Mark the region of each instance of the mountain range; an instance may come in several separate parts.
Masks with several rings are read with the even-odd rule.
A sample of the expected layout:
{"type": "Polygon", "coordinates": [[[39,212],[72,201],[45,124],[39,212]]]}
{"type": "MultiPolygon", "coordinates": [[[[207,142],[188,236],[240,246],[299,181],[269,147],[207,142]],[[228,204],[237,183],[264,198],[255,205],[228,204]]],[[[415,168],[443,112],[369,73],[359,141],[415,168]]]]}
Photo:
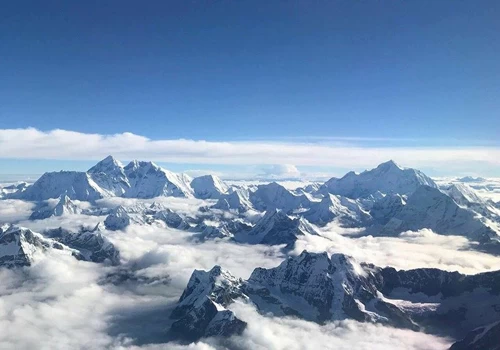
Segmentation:
{"type": "Polygon", "coordinates": [[[500,211],[496,203],[482,198],[472,186],[474,179],[439,186],[430,178],[418,170],[402,168],[391,160],[359,174],[351,172],[340,178],[332,178],[323,184],[314,184],[292,190],[277,182],[254,185],[230,185],[213,174],[193,178],[166,170],[151,162],[133,161],[126,166],[109,155],[85,172],[64,171],[45,173],[31,185],[13,186],[2,192],[3,199],[32,201],[29,221],[43,228],[47,220],[94,218],[93,226],[74,229],[49,227],[33,230],[13,222],[0,226],[0,267],[27,269],[48,255],[61,254],[101,266],[128,268],[112,237],[131,233],[130,227],[168,228],[168,234],[189,236],[193,246],[209,241],[228,242],[246,247],[260,245],[287,256],[279,266],[272,268],[255,268],[247,280],[239,279],[218,265],[207,271],[195,270],[170,316],[168,335],[183,341],[195,341],[204,337],[225,337],[242,334],[248,325],[231,309],[235,301],[252,304],[263,316],[292,317],[320,324],[345,320],[353,320],[442,335],[460,340],[451,349],[493,349],[496,344],[500,314],[500,271],[470,275],[430,268],[402,270],[359,262],[346,254],[311,253],[306,251],[293,256],[296,242],[302,239],[329,238],[324,232],[336,227],[353,229],[358,236],[388,236],[397,239],[403,232],[429,229],[440,235],[462,236],[471,241],[470,248],[500,255],[500,211]],[[184,199],[182,211],[165,196],[184,199]]]}
{"type": "Polygon", "coordinates": [[[214,334],[212,325],[216,322],[219,335],[227,336],[241,332],[245,325],[228,307],[236,300],[254,304],[260,313],[277,317],[290,316],[322,324],[326,322],[350,319],[365,322],[388,324],[394,327],[428,331],[458,337],[469,330],[500,319],[500,271],[469,275],[435,269],[396,270],[390,267],[382,268],[369,264],[359,263],[352,258],[342,254],[311,253],[304,251],[300,255],[290,257],[273,269],[256,268],[248,280],[241,280],[217,265],[209,271],[195,271],[171,316],[175,321],[170,330],[183,338],[190,336],[192,340],[214,334]]]}

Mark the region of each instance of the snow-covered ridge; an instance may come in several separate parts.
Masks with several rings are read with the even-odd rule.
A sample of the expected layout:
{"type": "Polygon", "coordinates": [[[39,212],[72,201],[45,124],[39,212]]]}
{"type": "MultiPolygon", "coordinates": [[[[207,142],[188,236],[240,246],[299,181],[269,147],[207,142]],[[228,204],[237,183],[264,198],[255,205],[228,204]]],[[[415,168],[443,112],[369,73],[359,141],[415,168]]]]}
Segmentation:
{"type": "Polygon", "coordinates": [[[255,225],[252,229],[247,232],[242,232],[234,236],[235,240],[239,242],[252,244],[285,245],[290,248],[291,248],[297,239],[297,237],[307,234],[318,235],[318,233],[314,227],[303,218],[293,218],[285,214],[284,211],[276,209],[269,209],[265,214],[255,225]]]}
{"type": "Polygon", "coordinates": [[[100,263],[107,261],[112,264],[119,264],[120,260],[119,252],[110,241],[101,234],[99,226],[92,230],[83,230],[75,233],[60,228],[46,231],[43,234],[35,232],[27,228],[7,224],[0,227],[0,267],[19,267],[30,266],[39,258],[43,258],[45,252],[52,250],[63,254],[70,255],[80,260],[90,261],[100,263]]]}
{"type": "Polygon", "coordinates": [[[196,197],[200,199],[219,199],[223,195],[227,193],[229,189],[229,186],[223,182],[220,178],[214,175],[205,175],[193,179],[190,184],[190,185],[193,190],[196,197]]]}
{"type": "Polygon", "coordinates": [[[24,191],[13,195],[13,198],[40,201],[65,195],[72,199],[91,201],[112,196],[120,196],[132,198],[152,198],[160,196],[193,197],[193,191],[190,185],[191,178],[184,174],[177,174],[164,169],[152,162],[132,161],[125,167],[113,157],[109,156],[92,167],[86,172],[70,172],[66,171],[46,173],[31,186],[24,191]]]}
{"type": "Polygon", "coordinates": [[[0,227],[0,266],[10,267],[29,266],[33,263],[37,252],[51,248],[54,244],[50,241],[43,238],[43,236],[28,229],[7,224],[0,227]]]}
{"type": "MultiPolygon", "coordinates": [[[[497,280],[500,276],[500,271],[471,275],[466,275],[434,269],[396,270],[392,268],[381,268],[369,264],[359,263],[352,258],[343,254],[311,253],[304,251],[299,256],[290,257],[273,269],[256,268],[247,281],[241,281],[216,265],[211,271],[194,271],[172,317],[182,320],[176,331],[194,331],[194,324],[208,325],[216,313],[226,310],[228,305],[236,299],[252,302],[262,314],[287,315],[320,323],[336,320],[353,319],[363,322],[385,323],[400,328],[418,330],[425,326],[429,330],[445,330],[449,336],[456,336],[464,331],[499,318],[500,312],[495,306],[500,302],[497,280]],[[456,314],[465,310],[470,317],[457,320],[456,314]],[[446,320],[454,317],[452,324],[446,320]],[[483,301],[478,304],[479,297],[483,301]]],[[[202,331],[197,333],[197,337],[207,336],[202,331]]],[[[238,314],[231,314],[231,320],[237,319],[238,314]]],[[[230,330],[230,322],[223,329],[230,330]]]]}
{"type": "Polygon", "coordinates": [[[117,196],[129,198],[147,199],[164,196],[189,198],[198,197],[206,201],[206,206],[199,211],[204,211],[204,218],[187,224],[176,213],[165,210],[156,217],[152,214],[131,212],[131,208],[113,208],[105,222],[110,230],[122,230],[130,224],[149,224],[156,220],[161,220],[171,227],[187,229],[197,225],[210,216],[226,222],[229,217],[259,217],[265,210],[267,222],[251,222],[256,226],[249,232],[234,232],[216,224],[215,228],[198,226],[201,237],[234,237],[237,241],[249,243],[293,245],[297,236],[307,233],[316,234],[313,225],[324,226],[334,221],[345,227],[368,228],[377,235],[395,235],[406,230],[429,228],[440,234],[462,235],[476,241],[499,241],[500,211],[492,203],[482,200],[472,188],[463,184],[455,184],[440,191],[432,180],[418,170],[402,168],[392,161],[380,164],[377,168],[358,174],[351,172],[339,179],[333,178],[320,187],[314,186],[293,191],[275,182],[254,187],[230,187],[216,176],[207,175],[192,179],[185,175],[168,171],[151,162],[133,161],[126,166],[109,155],[86,172],[66,172],[46,173],[36,182],[24,190],[14,193],[11,197],[39,201],[59,197],[59,202],[55,207],[38,205],[31,219],[44,218],[82,212],[72,201],[76,199],[92,202],[104,197],[117,196]],[[281,211],[269,221],[270,213],[281,211]]]}
{"type": "Polygon", "coordinates": [[[273,183],[258,186],[256,191],[250,192],[250,200],[255,208],[258,210],[264,211],[270,209],[278,209],[283,210],[286,212],[290,212],[302,208],[307,208],[311,203],[309,199],[305,194],[297,195],[295,194],[276,182],[271,182],[273,183]]]}
{"type": "Polygon", "coordinates": [[[408,199],[406,205],[393,217],[388,221],[384,228],[383,232],[390,234],[392,232],[397,233],[409,230],[418,230],[424,228],[429,228],[437,233],[447,235],[461,235],[477,241],[483,241],[495,236],[495,232],[478,218],[475,213],[466,209],[462,208],[450,197],[436,188],[427,186],[420,186],[408,199]]]}
{"type": "Polygon", "coordinates": [[[219,266],[215,266],[209,271],[194,270],[187,286],[180,298],[178,304],[171,314],[171,318],[176,320],[172,325],[170,331],[175,337],[185,340],[194,341],[202,337],[219,336],[229,336],[235,334],[239,334],[246,328],[246,323],[238,319],[232,311],[226,309],[226,306],[230,304],[233,300],[244,296],[240,290],[242,281],[233,276],[229,272],[224,270],[219,266]]]}
{"type": "Polygon", "coordinates": [[[56,205],[52,207],[49,203],[44,203],[38,208],[34,211],[30,217],[31,220],[36,220],[45,219],[54,216],[61,216],[71,214],[78,214],[82,212],[82,210],[66,195],[61,195],[56,205]]]}
{"type": "Polygon", "coordinates": [[[419,186],[424,185],[436,188],[438,187],[433,180],[418,170],[398,166],[393,160],[380,164],[377,168],[360,173],[350,172],[340,179],[336,178],[332,178],[325,183],[323,188],[329,193],[336,194],[352,198],[359,198],[366,197],[377,192],[386,194],[397,193],[401,195],[408,195],[414,192],[419,186]]]}

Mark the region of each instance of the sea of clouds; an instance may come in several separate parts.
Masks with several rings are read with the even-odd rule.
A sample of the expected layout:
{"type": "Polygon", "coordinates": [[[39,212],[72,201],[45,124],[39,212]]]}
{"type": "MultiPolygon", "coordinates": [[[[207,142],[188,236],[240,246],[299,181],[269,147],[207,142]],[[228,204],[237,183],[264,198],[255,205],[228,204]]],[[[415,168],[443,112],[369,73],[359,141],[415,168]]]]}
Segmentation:
{"type": "MultiPolygon", "coordinates": [[[[223,340],[207,339],[195,344],[183,344],[167,343],[166,331],[171,323],[169,314],[185,287],[194,269],[207,270],[218,264],[236,276],[247,279],[255,267],[273,267],[279,265],[286,257],[279,247],[241,245],[221,240],[217,241],[195,242],[191,233],[155,225],[148,226],[132,225],[124,231],[105,231],[106,235],[120,251],[123,262],[119,267],[80,261],[56,251],[46,253],[29,268],[0,270],[0,347],[22,349],[204,349],[303,349],[307,348],[340,349],[447,349],[453,340],[417,332],[353,321],[338,322],[321,325],[301,320],[260,315],[253,306],[238,302],[229,307],[249,325],[242,335],[223,340]]],[[[322,237],[306,236],[299,240],[292,254],[299,254],[302,250],[340,252],[353,256],[356,260],[403,269],[431,267],[470,273],[500,269],[500,258],[472,250],[464,238],[452,236],[439,236],[428,230],[404,233],[397,237],[356,237],[356,232],[331,225],[322,230],[322,237]]],[[[0,222],[17,222],[36,231],[59,226],[75,229],[81,224],[90,226],[105,218],[75,215],[36,221],[27,220],[32,209],[32,204],[20,201],[0,201],[0,222]]],[[[199,200],[163,199],[164,204],[176,210],[190,213],[196,205],[203,204],[199,200]]],[[[111,207],[121,204],[134,204],[138,200],[106,199],[98,204],[104,207],[111,207]]]]}

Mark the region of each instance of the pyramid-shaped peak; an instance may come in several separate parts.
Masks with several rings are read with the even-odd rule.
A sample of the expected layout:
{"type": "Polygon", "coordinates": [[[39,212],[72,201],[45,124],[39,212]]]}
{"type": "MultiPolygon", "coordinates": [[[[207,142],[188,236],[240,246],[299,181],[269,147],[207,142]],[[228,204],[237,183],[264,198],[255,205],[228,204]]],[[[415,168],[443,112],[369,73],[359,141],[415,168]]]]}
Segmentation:
{"type": "Polygon", "coordinates": [[[117,169],[122,169],[123,165],[120,161],[113,157],[114,156],[109,155],[88,170],[89,173],[96,173],[103,172],[105,173],[114,171],[117,169]]]}
{"type": "Polygon", "coordinates": [[[88,172],[92,174],[101,173],[113,173],[117,171],[122,171],[123,167],[123,164],[118,160],[112,156],[108,156],[88,170],[88,172]]]}
{"type": "Polygon", "coordinates": [[[119,162],[118,160],[111,155],[108,155],[108,156],[104,158],[101,162],[102,163],[110,164],[111,163],[115,164],[119,162]]]}
{"type": "Polygon", "coordinates": [[[398,165],[394,160],[389,160],[378,165],[377,168],[377,169],[382,170],[388,170],[395,169],[402,170],[403,168],[398,165]]]}

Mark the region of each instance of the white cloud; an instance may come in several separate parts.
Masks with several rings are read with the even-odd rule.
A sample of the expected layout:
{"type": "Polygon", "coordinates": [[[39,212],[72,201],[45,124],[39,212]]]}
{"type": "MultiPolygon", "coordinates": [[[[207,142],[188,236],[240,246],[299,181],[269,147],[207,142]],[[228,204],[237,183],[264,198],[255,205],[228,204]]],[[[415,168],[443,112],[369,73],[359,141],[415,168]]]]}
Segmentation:
{"type": "MultiPolygon", "coordinates": [[[[242,336],[234,337],[225,343],[210,339],[186,346],[171,344],[147,344],[147,337],[161,337],[169,326],[168,310],[178,300],[194,268],[208,270],[217,264],[230,271],[236,276],[247,279],[255,267],[275,267],[285,258],[277,247],[243,245],[222,241],[209,241],[197,244],[190,240],[192,233],[158,226],[146,226],[132,225],[124,231],[102,232],[120,249],[124,264],[118,268],[79,261],[70,256],[52,253],[36,262],[31,268],[0,270],[0,343],[7,348],[26,349],[166,349],[210,350],[226,348],[243,350],[320,348],[327,349],[396,349],[419,350],[448,348],[450,341],[435,336],[382,326],[349,321],[320,325],[302,320],[262,316],[252,307],[239,303],[230,306],[240,318],[250,323],[242,336]],[[169,283],[133,282],[137,285],[115,285],[102,283],[104,276],[125,269],[144,279],[168,281],[169,283]],[[135,337],[143,337],[141,342],[135,343],[135,337]]],[[[398,238],[379,237],[350,238],[337,233],[349,234],[331,226],[322,231],[325,237],[304,236],[297,244],[296,252],[300,250],[342,252],[352,255],[360,261],[372,262],[381,266],[390,265],[400,268],[437,267],[471,273],[500,269],[500,258],[477,252],[461,250],[468,247],[464,237],[440,236],[428,230],[404,233],[398,238]]],[[[39,229],[57,225],[70,226],[98,218],[67,215],[30,223],[39,229]]],[[[164,202],[178,210],[190,211],[190,207],[200,203],[189,199],[169,199],[164,202]]],[[[119,203],[102,200],[99,204],[113,206],[119,203]]],[[[16,201],[14,208],[22,208],[23,203],[16,201]]]]}
{"type": "Polygon", "coordinates": [[[224,242],[209,242],[194,245],[189,239],[189,233],[176,230],[155,227],[133,226],[124,232],[106,232],[121,250],[127,263],[121,267],[111,267],[79,261],[69,256],[53,254],[41,259],[30,268],[10,270],[0,269],[0,331],[0,343],[7,348],[26,349],[149,349],[208,350],[228,348],[245,350],[256,349],[290,350],[309,348],[338,349],[406,349],[410,350],[445,349],[449,344],[448,340],[426,334],[351,321],[339,322],[321,326],[310,322],[288,318],[265,317],[257,313],[253,307],[238,302],[230,307],[242,319],[250,323],[243,336],[233,337],[227,342],[209,339],[185,346],[170,343],[148,344],[148,336],[157,341],[169,326],[168,310],[179,297],[194,269],[209,269],[218,263],[238,277],[247,278],[255,266],[272,267],[280,263],[284,257],[275,248],[262,246],[247,246],[224,242]],[[149,278],[170,276],[169,284],[140,283],[134,288],[99,283],[104,276],[120,268],[135,270],[136,275],[149,278]],[[136,336],[142,337],[137,345],[134,340],[136,336]]]}
{"type": "Polygon", "coordinates": [[[327,324],[323,326],[311,322],[290,318],[265,317],[257,313],[253,307],[242,303],[235,303],[230,307],[240,318],[248,323],[248,327],[241,337],[234,337],[229,340],[227,347],[232,349],[259,350],[272,349],[276,350],[323,349],[348,350],[352,349],[371,350],[399,349],[404,350],[439,350],[447,348],[450,344],[448,340],[434,336],[416,332],[367,323],[361,323],[354,321],[345,321],[327,324]]]}
{"type": "Polygon", "coordinates": [[[272,179],[300,178],[301,174],[297,167],[291,164],[276,164],[272,165],[261,166],[262,173],[257,175],[257,178],[272,179]]]}
{"type": "Polygon", "coordinates": [[[31,214],[34,204],[30,202],[26,202],[21,200],[0,200],[0,224],[5,223],[12,223],[16,222],[20,220],[26,220],[31,214]]]}
{"type": "Polygon", "coordinates": [[[120,159],[142,159],[178,163],[219,164],[281,164],[285,161],[298,166],[313,166],[324,165],[347,168],[360,167],[369,168],[389,159],[393,159],[403,165],[419,166],[435,166],[441,168],[454,165],[454,169],[469,169],[478,164],[498,169],[500,165],[500,147],[413,147],[409,148],[399,147],[384,148],[310,143],[261,141],[255,142],[216,142],[200,140],[173,139],[169,140],[151,140],[145,137],[129,133],[109,135],[88,134],[64,130],[41,131],[31,128],[26,129],[0,129],[0,158],[58,159],[75,160],[97,160],[111,154],[120,159]]]}
{"type": "Polygon", "coordinates": [[[470,244],[466,238],[457,236],[446,236],[435,234],[430,229],[425,229],[415,232],[408,231],[397,237],[375,237],[369,236],[358,238],[351,238],[340,235],[339,231],[346,235],[354,232],[331,226],[322,231],[323,237],[310,235],[302,237],[296,244],[294,254],[299,254],[304,250],[315,252],[343,253],[352,256],[361,262],[372,263],[380,267],[391,266],[398,269],[431,268],[438,268],[450,271],[458,271],[462,273],[471,274],[495,270],[500,270],[500,257],[476,251],[470,249],[470,244]]]}

